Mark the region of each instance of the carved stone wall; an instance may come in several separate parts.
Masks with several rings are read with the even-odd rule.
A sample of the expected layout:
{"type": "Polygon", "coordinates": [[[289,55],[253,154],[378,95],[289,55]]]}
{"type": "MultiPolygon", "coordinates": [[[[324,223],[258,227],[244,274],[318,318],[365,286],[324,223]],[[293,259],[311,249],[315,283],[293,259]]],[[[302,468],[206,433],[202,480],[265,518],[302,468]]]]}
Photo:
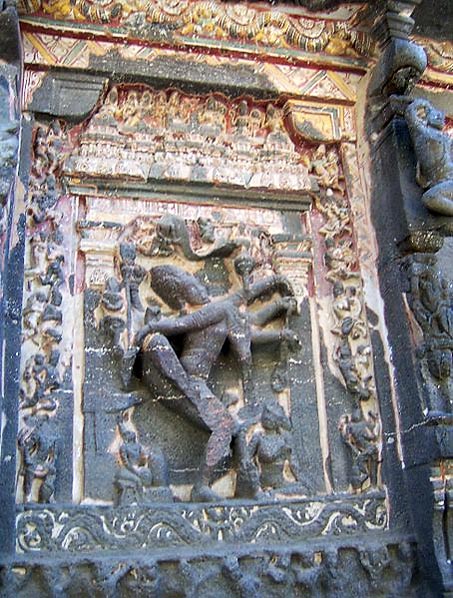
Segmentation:
{"type": "MultiPolygon", "coordinates": [[[[412,135],[409,111],[418,104],[402,98],[407,72],[426,67],[421,50],[401,61],[392,54],[392,44],[378,51],[382,14],[354,3],[316,14],[299,6],[160,0],[145,4],[83,2],[20,4],[25,69],[21,96],[23,180],[8,207],[11,220],[19,224],[24,273],[18,273],[22,304],[15,328],[22,335],[16,355],[17,387],[9,392],[8,450],[14,471],[5,469],[10,491],[4,529],[9,545],[0,556],[0,573],[6,596],[18,595],[187,596],[309,595],[330,596],[434,595],[439,582],[428,579],[417,557],[424,551],[403,482],[408,453],[399,406],[400,389],[393,382],[392,328],[384,318],[387,307],[378,258],[368,139],[374,152],[389,109],[406,117],[412,135]],[[365,131],[365,93],[368,85],[370,118],[365,131]]],[[[412,339],[405,350],[416,390],[429,425],[444,425],[451,413],[450,292],[427,249],[401,261],[403,277],[395,288],[412,339]]],[[[421,492],[433,491],[433,507],[442,515],[450,475],[447,449],[423,472],[421,492]]],[[[408,36],[410,9],[387,14],[387,23],[398,23],[408,36]]],[[[445,521],[433,524],[448,560],[445,521]]],[[[437,204],[446,194],[434,185],[423,188],[437,204]]],[[[12,179],[16,146],[12,150],[2,181],[12,179]]],[[[423,165],[424,158],[413,136],[412,159],[423,165]]],[[[429,73],[442,65],[431,52],[429,73]]]]}

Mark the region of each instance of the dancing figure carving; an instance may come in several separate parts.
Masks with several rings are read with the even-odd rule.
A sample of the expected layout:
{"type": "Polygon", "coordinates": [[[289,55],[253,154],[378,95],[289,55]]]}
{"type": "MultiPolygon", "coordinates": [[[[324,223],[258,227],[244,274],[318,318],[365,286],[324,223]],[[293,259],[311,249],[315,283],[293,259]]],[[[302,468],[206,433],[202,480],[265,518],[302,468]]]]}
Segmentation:
{"type": "Polygon", "coordinates": [[[155,283],[160,274],[172,275],[178,284],[180,301],[188,305],[193,311],[170,317],[160,317],[160,312],[150,309],[145,317],[146,323],[136,335],[135,342],[141,353],[142,379],[148,387],[156,390],[166,406],[177,411],[210,433],[199,477],[192,490],[192,499],[202,501],[217,499],[209,485],[214,471],[229,454],[231,441],[238,428],[235,420],[221,401],[208,386],[209,376],[226,342],[239,363],[246,406],[252,411],[257,408],[252,381],[252,348],[254,344],[288,342],[297,345],[297,336],[289,329],[263,329],[267,324],[294,308],[293,292],[288,281],[284,276],[276,275],[269,276],[223,298],[215,300],[210,298],[200,282],[190,274],[174,266],[170,270],[159,268],[150,269],[154,292],[169,305],[174,297],[166,292],[174,285],[155,283]],[[282,296],[255,312],[248,312],[248,306],[274,293],[278,293],[282,296]],[[182,349],[178,354],[171,342],[176,337],[182,338],[182,349]],[[200,297],[195,296],[198,288],[200,297]]]}

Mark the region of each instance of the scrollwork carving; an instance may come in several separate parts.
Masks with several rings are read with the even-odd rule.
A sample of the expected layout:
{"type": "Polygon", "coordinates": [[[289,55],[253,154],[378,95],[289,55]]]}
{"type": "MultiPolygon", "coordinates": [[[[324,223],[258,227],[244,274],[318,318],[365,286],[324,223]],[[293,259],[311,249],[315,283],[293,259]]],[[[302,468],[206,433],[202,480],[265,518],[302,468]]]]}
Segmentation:
{"type": "Polygon", "coordinates": [[[239,5],[224,5],[216,0],[206,2],[200,6],[194,1],[154,0],[147,3],[142,1],[133,3],[126,0],[99,5],[91,0],[78,0],[74,3],[65,2],[57,7],[47,0],[33,0],[32,4],[22,5],[22,11],[31,12],[43,11],[56,19],[68,19],[98,23],[114,23],[122,25],[135,35],[139,31],[146,36],[153,37],[153,25],[157,24],[173,32],[173,36],[183,40],[195,36],[200,38],[231,39],[240,44],[247,42],[266,47],[293,47],[309,52],[324,52],[328,54],[353,56],[368,55],[373,52],[373,43],[367,34],[352,29],[348,23],[317,19],[317,21],[284,13],[275,9],[269,10],[239,5]]]}
{"type": "Polygon", "coordinates": [[[159,548],[175,546],[192,546],[223,545],[241,542],[265,545],[271,541],[279,544],[310,537],[334,537],[343,533],[351,534],[387,528],[387,518],[384,498],[380,495],[344,500],[339,499],[296,502],[288,501],[283,505],[262,503],[255,505],[237,503],[205,505],[160,505],[152,510],[140,505],[122,507],[75,507],[65,508],[50,506],[44,508],[23,509],[17,516],[18,551],[22,552],[47,551],[60,551],[127,550],[137,548],[159,548]]]}

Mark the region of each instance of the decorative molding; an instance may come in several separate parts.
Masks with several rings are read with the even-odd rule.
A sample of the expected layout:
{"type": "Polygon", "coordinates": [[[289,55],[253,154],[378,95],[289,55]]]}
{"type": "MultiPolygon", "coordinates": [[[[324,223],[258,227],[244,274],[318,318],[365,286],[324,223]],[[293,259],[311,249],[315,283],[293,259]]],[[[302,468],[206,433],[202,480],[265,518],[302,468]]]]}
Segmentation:
{"type": "Polygon", "coordinates": [[[260,596],[328,593],[335,596],[364,595],[374,598],[399,595],[409,596],[416,592],[418,585],[415,546],[406,537],[386,537],[375,533],[373,542],[356,541],[341,545],[330,540],[314,545],[307,544],[293,548],[274,546],[237,546],[233,555],[207,552],[195,555],[150,555],[147,550],[137,554],[88,556],[84,555],[78,558],[72,554],[65,554],[66,558],[30,562],[29,555],[19,556],[11,562],[0,564],[0,581],[15,595],[60,592],[64,594],[75,591],[80,595],[94,595],[104,598],[119,595],[130,598],[144,593],[151,596],[183,596],[194,598],[208,594],[222,598],[260,596]]]}
{"type": "Polygon", "coordinates": [[[98,2],[91,0],[68,0],[58,3],[47,0],[22,0],[18,9],[22,15],[38,15],[56,20],[115,25],[126,31],[131,38],[143,38],[151,40],[190,43],[213,39],[224,41],[231,40],[240,46],[253,45],[271,48],[290,48],[312,53],[323,52],[328,55],[356,57],[361,56],[370,57],[373,53],[373,43],[368,34],[352,29],[348,22],[309,18],[273,9],[258,8],[240,3],[228,4],[215,0],[200,3],[193,0],[151,0],[132,3],[128,0],[120,0],[116,2],[98,2]]]}
{"type": "Polygon", "coordinates": [[[127,507],[89,506],[68,507],[54,506],[19,509],[17,516],[17,549],[18,553],[75,552],[150,549],[190,546],[195,547],[244,543],[259,545],[279,544],[309,538],[321,538],[351,535],[387,529],[387,515],[385,499],[381,493],[364,497],[352,497],[334,500],[322,498],[297,502],[286,502],[282,505],[233,502],[206,506],[190,504],[166,505],[152,503],[149,507],[134,505],[127,507]]]}

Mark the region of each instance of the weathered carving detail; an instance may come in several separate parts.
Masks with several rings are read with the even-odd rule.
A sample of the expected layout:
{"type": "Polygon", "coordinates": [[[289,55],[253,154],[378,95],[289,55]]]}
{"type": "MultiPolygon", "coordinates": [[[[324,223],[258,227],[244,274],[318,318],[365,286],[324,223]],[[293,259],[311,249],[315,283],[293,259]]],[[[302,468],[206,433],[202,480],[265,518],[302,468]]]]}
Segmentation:
{"type": "Polygon", "coordinates": [[[373,54],[373,45],[370,36],[362,32],[355,31],[345,22],[336,22],[319,19],[315,21],[298,16],[286,14],[275,9],[269,10],[258,9],[238,4],[224,6],[219,0],[213,0],[201,6],[192,1],[156,0],[146,3],[142,1],[133,3],[123,0],[102,5],[90,0],[78,0],[74,3],[65,2],[57,7],[47,0],[33,0],[30,4],[22,3],[21,12],[43,12],[57,19],[69,19],[99,23],[116,23],[124,25],[135,36],[139,30],[142,36],[152,37],[156,35],[155,26],[165,27],[174,37],[186,41],[193,36],[200,38],[232,39],[240,43],[248,42],[262,46],[293,47],[309,52],[324,52],[328,54],[353,56],[373,54]]]}
{"type": "Polygon", "coordinates": [[[115,502],[120,505],[127,504],[168,501],[172,499],[172,494],[168,487],[169,483],[167,465],[161,450],[157,447],[153,447],[152,451],[146,451],[137,440],[137,434],[132,428],[127,428],[124,419],[118,418],[118,428],[121,438],[121,444],[118,451],[119,461],[119,467],[115,477],[115,484],[117,492],[117,498],[115,502]]]}
{"type": "Polygon", "coordinates": [[[452,371],[453,355],[453,322],[452,299],[453,295],[451,287],[447,280],[441,277],[436,268],[436,258],[429,254],[420,254],[411,258],[409,265],[409,291],[407,295],[409,305],[421,332],[417,336],[422,337],[418,347],[418,356],[421,360],[421,373],[425,383],[426,406],[425,411],[428,417],[434,417],[448,413],[452,413],[452,405],[450,388],[452,371]]]}
{"type": "Polygon", "coordinates": [[[379,420],[376,410],[376,392],[372,359],[372,351],[364,305],[362,283],[358,269],[358,258],[354,243],[350,206],[344,194],[344,190],[338,158],[334,149],[326,150],[325,146],[321,146],[315,151],[311,164],[321,189],[321,198],[317,203],[318,209],[324,217],[324,224],[319,228],[319,232],[324,238],[325,247],[324,260],[327,272],[326,279],[330,282],[332,290],[331,308],[333,325],[331,332],[336,338],[334,353],[334,358],[342,379],[354,402],[352,412],[343,416],[339,423],[339,430],[344,441],[350,450],[351,458],[350,482],[353,489],[358,491],[369,485],[374,488],[378,483],[379,442],[380,438],[379,420]]]}
{"type": "Polygon", "coordinates": [[[73,152],[64,165],[64,170],[67,175],[148,180],[176,180],[239,186],[252,189],[277,189],[296,191],[311,188],[307,171],[285,128],[283,110],[270,103],[261,105],[243,100],[234,103],[228,102],[221,96],[213,95],[203,98],[185,95],[179,92],[152,91],[148,89],[114,87],[109,92],[103,104],[80,137],[80,146],[73,152]]]}
{"type": "Polygon", "coordinates": [[[159,548],[175,546],[189,546],[223,545],[242,542],[266,545],[270,542],[278,544],[315,536],[322,537],[386,529],[387,517],[384,498],[378,494],[345,501],[339,499],[296,502],[285,502],[284,506],[264,503],[255,505],[236,503],[205,506],[189,505],[160,505],[151,509],[139,505],[117,508],[96,506],[63,508],[54,506],[45,508],[23,509],[17,516],[18,552],[57,551],[125,550],[159,548]]]}
{"type": "Polygon", "coordinates": [[[341,418],[339,428],[341,434],[344,441],[351,450],[352,456],[351,485],[354,490],[360,490],[367,480],[373,488],[378,485],[378,474],[379,450],[378,446],[380,431],[379,423],[375,414],[370,411],[364,420],[361,408],[357,408],[351,415],[345,415],[341,418]]]}
{"type": "Polygon", "coordinates": [[[36,586],[44,593],[75,591],[82,595],[95,592],[101,598],[119,595],[128,597],[144,591],[151,596],[186,596],[192,598],[206,594],[214,594],[220,598],[243,597],[251,595],[264,596],[285,592],[292,596],[296,592],[327,593],[341,595],[366,593],[370,597],[401,595],[409,596],[416,591],[416,568],[415,547],[406,540],[383,544],[381,549],[361,543],[351,544],[347,547],[319,545],[296,550],[281,549],[277,546],[264,552],[247,554],[239,549],[236,556],[204,555],[181,558],[174,557],[130,556],[127,560],[111,557],[78,560],[71,556],[71,561],[33,564],[16,558],[13,564],[3,564],[0,571],[2,584],[17,594],[30,594],[36,586]]]}
{"type": "Polygon", "coordinates": [[[29,198],[26,209],[27,225],[26,267],[25,271],[26,291],[24,295],[23,324],[22,378],[19,394],[19,406],[23,419],[18,438],[20,467],[23,477],[23,500],[29,502],[48,502],[53,498],[57,439],[49,418],[58,408],[59,400],[56,392],[61,388],[64,373],[60,345],[63,335],[62,291],[65,284],[63,239],[59,225],[61,213],[55,209],[59,199],[56,178],[63,156],[64,135],[59,122],[54,120],[48,127],[37,126],[33,147],[34,153],[30,179],[29,198]],[[31,487],[41,478],[41,484],[37,490],[31,487]]]}
{"type": "Polygon", "coordinates": [[[445,115],[428,101],[423,99],[415,99],[405,109],[405,116],[409,129],[417,158],[417,182],[424,190],[422,200],[425,206],[432,211],[444,215],[453,216],[453,150],[452,139],[442,131],[445,124],[445,115]]]}
{"type": "Polygon", "coordinates": [[[19,433],[18,440],[18,445],[21,457],[21,466],[19,472],[18,488],[22,493],[23,502],[30,503],[34,502],[47,503],[53,498],[55,477],[56,440],[51,431],[46,420],[42,418],[28,419],[19,433]]]}
{"type": "Polygon", "coordinates": [[[248,443],[246,439],[245,429],[241,430],[236,439],[237,449],[239,460],[235,497],[261,498],[263,492],[275,491],[281,491],[290,486],[285,474],[285,467],[289,462],[292,466],[293,479],[297,479],[297,471],[294,465],[295,457],[292,453],[292,441],[288,433],[291,429],[291,423],[280,404],[275,401],[268,401],[263,408],[261,416],[262,431],[254,434],[248,443]]]}
{"type": "MultiPolygon", "coordinates": [[[[290,426],[290,408],[285,414],[279,402],[288,394],[291,383],[287,375],[287,363],[299,350],[299,339],[291,325],[298,312],[298,302],[307,297],[307,278],[311,261],[310,240],[303,235],[271,234],[264,227],[238,222],[232,215],[225,222],[217,212],[215,221],[206,217],[187,220],[168,212],[158,217],[140,216],[122,229],[112,252],[104,284],[87,292],[86,323],[90,350],[112,355],[105,366],[114,368],[120,379],[112,385],[113,402],[102,407],[107,413],[121,412],[129,420],[129,409],[133,406],[130,433],[137,422],[134,413],[150,402],[157,402],[180,416],[206,438],[206,449],[193,464],[192,474],[187,481],[192,486],[192,499],[198,501],[217,500],[217,496],[211,486],[222,475],[232,479],[226,496],[265,496],[261,491],[306,494],[305,486],[295,484],[300,478],[287,430],[290,426]],[[257,393],[253,354],[257,351],[266,361],[267,388],[260,381],[257,393]],[[297,281],[297,298],[285,273],[297,281]],[[233,438],[242,434],[242,438],[232,444],[233,438]]],[[[143,468],[146,460],[136,440],[130,439],[135,448],[135,467],[143,468]]],[[[135,477],[138,502],[147,502],[144,486],[135,477]]],[[[164,452],[172,451],[167,439],[164,452]]],[[[123,452],[128,449],[123,437],[123,452]]],[[[111,445],[109,453],[118,453],[111,445]]]]}

